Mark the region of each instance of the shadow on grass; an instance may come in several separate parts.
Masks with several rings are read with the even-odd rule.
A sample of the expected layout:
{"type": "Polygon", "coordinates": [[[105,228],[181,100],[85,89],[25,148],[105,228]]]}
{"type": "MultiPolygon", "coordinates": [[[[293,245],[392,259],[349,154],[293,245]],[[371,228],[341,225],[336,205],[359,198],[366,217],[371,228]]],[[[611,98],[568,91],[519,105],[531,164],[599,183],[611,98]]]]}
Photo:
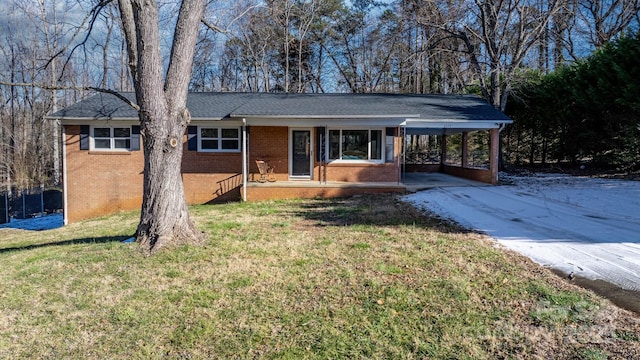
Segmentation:
{"type": "Polygon", "coordinates": [[[102,244],[112,242],[122,242],[127,239],[131,237],[130,235],[122,235],[118,236],[93,237],[69,240],[55,242],[51,242],[38,244],[32,244],[21,246],[17,246],[2,248],[0,248],[0,254],[2,254],[17,251],[21,251],[32,250],[42,248],[83,244],[102,244]]]}
{"type": "Polygon", "coordinates": [[[418,226],[437,230],[447,233],[472,233],[473,231],[460,226],[453,222],[416,208],[410,204],[402,201],[397,194],[367,194],[344,198],[318,199],[301,205],[301,215],[309,220],[315,221],[321,226],[331,225],[336,226],[362,225],[396,226],[401,225],[418,226]]]}

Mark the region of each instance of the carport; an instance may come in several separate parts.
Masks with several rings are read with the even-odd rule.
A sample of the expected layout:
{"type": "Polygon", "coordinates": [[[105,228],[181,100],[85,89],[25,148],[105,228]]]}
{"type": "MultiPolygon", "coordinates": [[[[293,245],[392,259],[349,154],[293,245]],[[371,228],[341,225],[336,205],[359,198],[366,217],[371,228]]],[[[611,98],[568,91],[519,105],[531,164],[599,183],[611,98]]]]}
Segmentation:
{"type": "Polygon", "coordinates": [[[445,120],[429,118],[417,118],[406,119],[401,127],[403,134],[403,156],[402,177],[405,184],[415,182],[416,177],[408,174],[421,173],[433,173],[437,172],[479,182],[493,184],[498,184],[498,177],[500,133],[504,127],[513,122],[503,114],[496,111],[493,118],[488,119],[476,114],[477,118],[457,119],[449,119],[445,120]],[[439,140],[439,163],[421,164],[407,164],[407,140],[408,136],[437,136],[439,140]],[[488,132],[489,142],[488,158],[489,162],[488,168],[475,166],[469,160],[469,133],[484,131],[488,132]],[[461,134],[460,145],[460,159],[459,164],[448,164],[446,160],[448,156],[448,139],[453,135],[461,134]]]}

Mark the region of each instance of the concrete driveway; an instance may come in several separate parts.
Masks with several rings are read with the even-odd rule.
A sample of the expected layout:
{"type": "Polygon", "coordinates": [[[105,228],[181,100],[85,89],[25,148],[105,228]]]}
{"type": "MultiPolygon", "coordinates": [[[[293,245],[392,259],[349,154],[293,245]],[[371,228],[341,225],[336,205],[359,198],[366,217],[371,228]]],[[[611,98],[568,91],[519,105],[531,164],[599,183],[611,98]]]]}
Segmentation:
{"type": "MultiPolygon", "coordinates": [[[[499,243],[528,257],[540,264],[566,274],[572,273],[579,278],[608,282],[638,295],[640,291],[640,182],[557,175],[536,175],[530,176],[500,178],[507,185],[495,186],[438,187],[406,196],[405,200],[415,205],[456,221],[466,227],[482,231],[495,238],[499,243]]],[[[636,297],[635,301],[640,304],[640,299],[636,297]]]]}

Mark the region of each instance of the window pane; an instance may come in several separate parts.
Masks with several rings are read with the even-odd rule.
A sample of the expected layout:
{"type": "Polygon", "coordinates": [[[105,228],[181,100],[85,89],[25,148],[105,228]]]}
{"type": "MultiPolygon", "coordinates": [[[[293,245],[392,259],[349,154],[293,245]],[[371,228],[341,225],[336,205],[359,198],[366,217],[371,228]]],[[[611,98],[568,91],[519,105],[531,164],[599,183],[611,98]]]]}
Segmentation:
{"type": "Polygon", "coordinates": [[[342,159],[347,160],[364,160],[368,159],[368,130],[343,130],[342,135],[343,139],[342,144],[342,159]]]}
{"type": "Polygon", "coordinates": [[[385,149],[386,147],[385,154],[385,160],[387,163],[391,163],[395,161],[394,152],[394,136],[386,136],[385,149]]]}
{"type": "Polygon", "coordinates": [[[201,131],[201,137],[206,138],[217,138],[218,136],[218,129],[216,128],[202,128],[201,131]]]}
{"type": "Polygon", "coordinates": [[[330,130],[329,133],[329,159],[331,160],[340,159],[339,147],[340,145],[340,131],[338,130],[330,130]]]}
{"type": "Polygon", "coordinates": [[[225,150],[238,150],[239,148],[239,141],[237,140],[222,140],[222,149],[225,150]]]}
{"type": "Polygon", "coordinates": [[[201,148],[204,149],[213,150],[217,150],[218,148],[218,140],[202,140],[201,143],[201,148]]]}
{"type": "Polygon", "coordinates": [[[222,129],[221,132],[222,134],[222,138],[238,138],[239,136],[239,130],[236,128],[232,128],[234,129],[222,129]]]}
{"type": "Polygon", "coordinates": [[[130,128],[114,128],[114,137],[117,138],[121,138],[130,137],[130,128]]]}
{"type": "Polygon", "coordinates": [[[117,149],[129,149],[130,147],[130,139],[115,139],[114,142],[114,147],[117,149]]]}
{"type": "Polygon", "coordinates": [[[111,135],[110,128],[94,128],[93,131],[94,132],[93,135],[95,138],[109,138],[111,135]]]}
{"type": "Polygon", "coordinates": [[[94,142],[94,147],[97,149],[110,149],[110,139],[95,139],[94,142]]]}
{"type": "Polygon", "coordinates": [[[371,160],[381,160],[382,158],[382,131],[380,130],[371,130],[371,160]]]}

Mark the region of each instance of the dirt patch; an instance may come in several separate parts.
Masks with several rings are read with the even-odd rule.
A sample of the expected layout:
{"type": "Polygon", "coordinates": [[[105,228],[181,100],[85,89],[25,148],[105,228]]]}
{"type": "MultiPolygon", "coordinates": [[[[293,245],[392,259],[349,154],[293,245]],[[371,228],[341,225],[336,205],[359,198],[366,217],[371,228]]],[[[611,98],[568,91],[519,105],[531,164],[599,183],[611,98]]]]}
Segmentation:
{"type": "Polygon", "coordinates": [[[508,168],[506,172],[513,175],[524,176],[529,175],[533,176],[535,173],[556,174],[565,174],[573,176],[584,176],[598,178],[615,179],[640,181],[640,170],[624,170],[613,168],[608,168],[600,166],[595,166],[588,164],[544,164],[546,165],[538,164],[529,166],[513,166],[508,168]]]}
{"type": "Polygon", "coordinates": [[[613,303],[619,307],[633,312],[640,315],[640,302],[637,300],[640,299],[640,292],[624,289],[603,280],[594,280],[578,276],[574,276],[570,279],[569,274],[558,270],[552,270],[554,273],[572,283],[586,289],[590,290],[603,297],[608,299],[613,303]]]}

